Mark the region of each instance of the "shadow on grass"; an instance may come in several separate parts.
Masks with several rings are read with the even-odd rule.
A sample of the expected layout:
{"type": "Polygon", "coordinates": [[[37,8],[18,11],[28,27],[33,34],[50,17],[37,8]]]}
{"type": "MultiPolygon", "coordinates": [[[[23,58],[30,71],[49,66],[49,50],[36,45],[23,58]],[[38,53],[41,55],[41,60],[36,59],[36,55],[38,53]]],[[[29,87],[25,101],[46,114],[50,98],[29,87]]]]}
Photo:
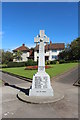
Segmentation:
{"type": "Polygon", "coordinates": [[[31,88],[26,89],[19,87],[15,85],[11,85],[8,83],[4,83],[5,86],[9,86],[13,88],[17,89],[23,92],[27,95],[29,96],[29,89],[31,88]]]}

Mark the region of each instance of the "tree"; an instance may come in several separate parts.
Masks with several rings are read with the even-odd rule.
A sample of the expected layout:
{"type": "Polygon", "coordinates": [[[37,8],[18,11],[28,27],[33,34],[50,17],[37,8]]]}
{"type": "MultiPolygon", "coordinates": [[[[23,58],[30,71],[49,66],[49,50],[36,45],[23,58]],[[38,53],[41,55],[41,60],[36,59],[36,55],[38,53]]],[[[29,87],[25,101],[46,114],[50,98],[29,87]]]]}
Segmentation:
{"type": "Polygon", "coordinates": [[[73,55],[73,59],[77,60],[75,59],[79,60],[80,58],[80,37],[76,39],[72,42],[71,43],[71,48],[73,55]]]}
{"type": "Polygon", "coordinates": [[[20,61],[22,59],[21,54],[22,56],[22,52],[19,50],[18,51],[17,50],[13,56],[14,58],[15,59],[20,61]]]}
{"type": "Polygon", "coordinates": [[[65,50],[64,48],[64,52],[63,50],[59,55],[59,59],[70,60],[80,60],[80,37],[76,39],[71,42],[71,44],[67,44],[65,50]]]}
{"type": "Polygon", "coordinates": [[[7,64],[9,62],[13,61],[13,55],[10,51],[6,51],[2,50],[1,54],[2,52],[2,64],[7,64]]]}
{"type": "Polygon", "coordinates": [[[2,61],[2,49],[0,49],[0,64],[2,61]]]}

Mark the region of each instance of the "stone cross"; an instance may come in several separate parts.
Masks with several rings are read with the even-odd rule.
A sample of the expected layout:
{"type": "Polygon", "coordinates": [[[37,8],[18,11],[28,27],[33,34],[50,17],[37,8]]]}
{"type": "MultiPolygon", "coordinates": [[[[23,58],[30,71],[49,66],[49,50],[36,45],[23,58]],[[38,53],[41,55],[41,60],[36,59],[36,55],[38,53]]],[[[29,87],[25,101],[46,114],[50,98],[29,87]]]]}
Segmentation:
{"type": "Polygon", "coordinates": [[[36,37],[34,38],[34,42],[39,43],[40,43],[39,46],[39,55],[38,68],[38,72],[35,74],[33,76],[32,86],[29,92],[29,96],[53,96],[54,94],[53,95],[53,90],[50,83],[50,77],[45,71],[45,44],[43,43],[49,42],[49,38],[45,35],[44,30],[40,30],[40,34],[36,37]]]}
{"type": "Polygon", "coordinates": [[[49,42],[49,38],[45,35],[45,31],[44,30],[40,30],[40,34],[36,37],[34,38],[34,42],[39,43],[40,43],[39,46],[39,55],[38,68],[38,72],[45,72],[45,47],[44,43],[45,43],[49,42]]]}

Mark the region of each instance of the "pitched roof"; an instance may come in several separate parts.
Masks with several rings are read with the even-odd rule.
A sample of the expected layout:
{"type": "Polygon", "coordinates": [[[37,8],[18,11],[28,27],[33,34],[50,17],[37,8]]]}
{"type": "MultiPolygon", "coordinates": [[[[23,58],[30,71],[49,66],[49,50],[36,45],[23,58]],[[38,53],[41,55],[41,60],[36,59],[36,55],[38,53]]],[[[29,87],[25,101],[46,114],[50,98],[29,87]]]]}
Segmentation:
{"type": "Polygon", "coordinates": [[[19,50],[22,51],[29,51],[29,48],[24,45],[26,44],[21,44],[23,45],[13,50],[14,52],[19,50]]]}
{"type": "MultiPolygon", "coordinates": [[[[63,50],[65,48],[65,44],[63,43],[53,43],[55,44],[51,43],[46,45],[45,46],[45,50],[63,50]]],[[[34,49],[35,51],[38,50],[39,50],[39,45],[37,45],[34,49]]]]}

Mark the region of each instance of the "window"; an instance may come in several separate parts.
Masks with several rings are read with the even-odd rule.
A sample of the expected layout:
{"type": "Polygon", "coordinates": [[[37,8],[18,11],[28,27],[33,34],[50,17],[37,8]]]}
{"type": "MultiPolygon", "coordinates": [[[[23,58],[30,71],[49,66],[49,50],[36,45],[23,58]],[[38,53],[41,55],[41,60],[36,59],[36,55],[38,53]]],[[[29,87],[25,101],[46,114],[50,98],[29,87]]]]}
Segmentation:
{"type": "Polygon", "coordinates": [[[57,50],[52,50],[52,52],[57,52],[57,50]]]}
{"type": "Polygon", "coordinates": [[[57,56],[56,55],[52,55],[52,59],[57,59],[57,56]]]}
{"type": "Polygon", "coordinates": [[[39,50],[37,50],[37,53],[39,53],[39,50]]]}

